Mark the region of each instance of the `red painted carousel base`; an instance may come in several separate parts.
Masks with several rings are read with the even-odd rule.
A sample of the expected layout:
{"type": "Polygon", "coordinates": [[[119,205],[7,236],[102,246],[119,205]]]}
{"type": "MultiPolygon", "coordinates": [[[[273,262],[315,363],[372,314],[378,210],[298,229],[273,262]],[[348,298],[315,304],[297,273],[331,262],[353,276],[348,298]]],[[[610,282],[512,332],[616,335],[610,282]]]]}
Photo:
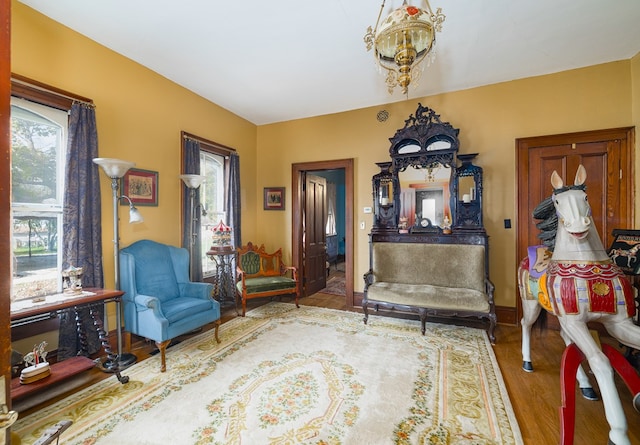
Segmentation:
{"type": "MultiPolygon", "coordinates": [[[[561,387],[562,405],[560,408],[560,425],[561,445],[569,445],[574,443],[575,421],[575,390],[576,372],[582,361],[586,358],[575,344],[570,344],[565,350],[562,357],[561,366],[561,387]]],[[[640,392],[640,377],[634,369],[620,352],[606,344],[602,344],[603,353],[607,356],[612,366],[620,376],[631,392],[632,395],[636,397],[634,403],[637,403],[637,399],[640,392]]]]}

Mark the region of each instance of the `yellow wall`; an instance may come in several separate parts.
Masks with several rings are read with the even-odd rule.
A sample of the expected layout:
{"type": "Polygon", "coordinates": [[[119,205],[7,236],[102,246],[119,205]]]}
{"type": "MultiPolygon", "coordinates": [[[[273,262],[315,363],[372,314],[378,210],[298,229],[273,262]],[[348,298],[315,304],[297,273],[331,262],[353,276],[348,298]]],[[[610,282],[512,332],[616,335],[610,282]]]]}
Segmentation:
{"type": "MultiPolygon", "coordinates": [[[[99,156],[119,158],[135,162],[136,167],[159,172],[159,205],[155,207],[139,207],[145,221],[138,225],[128,225],[126,212],[122,213],[120,228],[121,247],[140,239],[145,238],[178,245],[181,239],[180,215],[181,183],[180,178],[180,134],[182,130],[237,149],[241,159],[243,231],[250,235],[254,232],[255,212],[256,126],[142,66],[53,21],[30,8],[14,0],[12,4],[12,72],[92,99],[96,105],[99,148],[99,156]]],[[[106,286],[113,286],[113,236],[110,180],[101,174],[101,189],[103,205],[103,242],[106,286]]]]}
{"type": "MultiPolygon", "coordinates": [[[[433,109],[460,130],[461,153],[478,152],[477,163],[485,169],[484,218],[491,244],[491,276],[496,285],[496,300],[499,305],[515,307],[516,290],[515,279],[515,228],[503,229],[503,220],[516,218],[515,138],[626,126],[640,123],[640,54],[633,59],[532,78],[335,114],[257,127],[141,66],[56,23],[14,0],[12,4],[12,70],[17,73],[93,99],[97,106],[100,155],[134,160],[139,168],[159,171],[160,206],[140,208],[146,220],[141,226],[120,225],[123,246],[143,237],[178,244],[180,239],[179,133],[184,130],[237,149],[241,159],[243,241],[264,242],[268,249],[283,247],[286,258],[291,258],[291,163],[355,158],[355,291],[363,289],[361,277],[368,267],[367,235],[372,223],[371,214],[363,214],[363,207],[371,205],[371,176],[377,172],[376,162],[388,160],[389,139],[417,107],[418,102],[433,109]],[[287,186],[286,212],[262,211],[262,188],[268,186],[287,186]],[[376,120],[376,113],[384,108],[391,116],[384,124],[376,120]],[[360,221],[366,221],[367,230],[359,230],[360,221]]],[[[108,285],[113,274],[110,200],[103,200],[105,273],[108,285]]],[[[103,196],[110,196],[108,180],[103,178],[103,196]]]]}
{"type": "MultiPolygon", "coordinates": [[[[489,86],[330,115],[258,127],[258,159],[257,186],[286,185],[290,188],[292,163],[355,157],[355,291],[363,291],[363,282],[360,278],[368,268],[368,232],[372,222],[372,215],[363,213],[363,207],[371,205],[371,176],[378,172],[375,162],[388,161],[389,139],[417,107],[418,102],[435,110],[443,120],[460,129],[461,153],[479,153],[475,163],[484,168],[484,222],[490,238],[490,257],[491,277],[496,285],[496,301],[498,305],[514,307],[517,299],[515,244],[516,228],[504,229],[503,219],[511,219],[515,224],[516,212],[515,138],[634,125],[631,115],[631,61],[621,61],[544,76],[502,83],[489,86]],[[376,113],[385,108],[391,115],[383,124],[376,121],[376,113]],[[367,230],[359,230],[360,221],[366,221],[367,230]]],[[[265,222],[257,228],[258,236],[274,245],[290,246],[291,202],[288,195],[287,211],[278,213],[257,211],[259,218],[265,222]],[[285,226],[287,230],[273,232],[273,227],[285,226]]],[[[427,72],[424,81],[429,81],[427,72]]]]}

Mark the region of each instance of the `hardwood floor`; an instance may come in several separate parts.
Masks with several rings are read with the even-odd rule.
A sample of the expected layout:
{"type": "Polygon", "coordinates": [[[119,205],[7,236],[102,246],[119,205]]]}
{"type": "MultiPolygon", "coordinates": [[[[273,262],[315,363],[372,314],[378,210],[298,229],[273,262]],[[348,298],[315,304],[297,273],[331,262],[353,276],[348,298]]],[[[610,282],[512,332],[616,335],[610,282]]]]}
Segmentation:
{"type": "MultiPolygon", "coordinates": [[[[521,368],[520,329],[513,326],[499,325],[496,331],[497,342],[494,351],[509,393],[525,444],[529,445],[554,444],[560,443],[558,410],[560,403],[559,365],[564,346],[558,332],[550,330],[533,334],[532,345],[532,356],[535,372],[526,374],[521,368]]],[[[609,429],[604,416],[602,401],[587,401],[578,395],[576,405],[577,418],[576,423],[575,444],[606,444],[609,429]]],[[[629,428],[629,436],[632,444],[640,444],[640,414],[633,409],[629,391],[618,377],[618,391],[622,399],[629,428]]],[[[300,305],[313,306],[344,310],[346,306],[344,297],[320,293],[300,299],[300,305]]],[[[132,352],[141,360],[147,359],[155,348],[155,344],[134,338],[132,352]]],[[[80,385],[87,386],[109,376],[95,368],[87,373],[88,377],[80,385]]],[[[46,406],[65,395],[61,393],[59,397],[38,403],[20,413],[24,415],[46,406]]],[[[223,311],[222,319],[223,323],[236,317],[235,309],[231,308],[223,311]]],[[[249,300],[248,310],[267,302],[269,300],[249,300]]],[[[606,338],[601,340],[615,346],[611,340],[606,338]]],[[[591,377],[594,386],[596,380],[591,377]]]]}

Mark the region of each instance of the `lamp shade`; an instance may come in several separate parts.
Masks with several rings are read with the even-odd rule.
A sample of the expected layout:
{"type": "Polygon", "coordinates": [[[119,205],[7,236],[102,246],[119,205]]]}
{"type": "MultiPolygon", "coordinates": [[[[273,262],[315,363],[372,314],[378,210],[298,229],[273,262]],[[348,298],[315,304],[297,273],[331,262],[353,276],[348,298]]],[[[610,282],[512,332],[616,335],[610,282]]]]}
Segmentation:
{"type": "Polygon", "coordinates": [[[189,174],[182,174],[184,175],[180,175],[180,177],[188,188],[194,189],[199,187],[204,181],[207,178],[203,175],[189,174]]]}
{"type": "Polygon", "coordinates": [[[141,223],[145,220],[144,219],[136,207],[132,205],[130,205],[129,214],[129,223],[132,224],[136,224],[141,223]]]}
{"type": "Polygon", "coordinates": [[[135,163],[118,159],[110,158],[94,158],[93,162],[101,167],[108,177],[112,178],[120,178],[124,176],[129,169],[135,166],[135,163]]]}

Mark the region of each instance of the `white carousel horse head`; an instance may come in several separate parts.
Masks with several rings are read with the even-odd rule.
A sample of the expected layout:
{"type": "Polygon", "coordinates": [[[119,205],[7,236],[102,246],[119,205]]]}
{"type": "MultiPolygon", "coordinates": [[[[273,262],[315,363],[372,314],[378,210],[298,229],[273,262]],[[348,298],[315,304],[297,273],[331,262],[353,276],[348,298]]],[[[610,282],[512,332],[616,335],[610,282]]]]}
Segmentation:
{"type": "Polygon", "coordinates": [[[551,181],[554,191],[552,198],[558,218],[558,227],[552,260],[573,261],[609,261],[610,259],[604,248],[593,221],[590,207],[585,189],[586,171],[581,164],[578,168],[573,186],[565,186],[563,181],[555,170],[552,175],[551,181]]]}
{"type": "MultiPolygon", "coordinates": [[[[555,170],[550,180],[554,189],[552,200],[558,218],[553,251],[546,273],[540,274],[530,270],[528,257],[523,260],[518,271],[518,282],[523,308],[522,331],[523,335],[522,350],[525,370],[531,371],[530,356],[530,334],[531,326],[540,313],[540,306],[557,316],[561,326],[562,338],[568,343],[575,343],[587,359],[601,390],[607,420],[610,426],[609,441],[618,445],[629,444],[626,419],[613,377],[611,364],[592,336],[587,326],[590,321],[599,321],[613,337],[629,347],[640,349],[640,326],[635,325],[631,317],[635,311],[633,291],[627,279],[607,255],[593,222],[585,190],[586,170],[580,165],[573,185],[566,186],[555,170]]],[[[585,373],[579,369],[577,376],[582,389],[589,384],[585,373]]],[[[634,395],[634,406],[640,411],[640,393],[634,395]]]]}

